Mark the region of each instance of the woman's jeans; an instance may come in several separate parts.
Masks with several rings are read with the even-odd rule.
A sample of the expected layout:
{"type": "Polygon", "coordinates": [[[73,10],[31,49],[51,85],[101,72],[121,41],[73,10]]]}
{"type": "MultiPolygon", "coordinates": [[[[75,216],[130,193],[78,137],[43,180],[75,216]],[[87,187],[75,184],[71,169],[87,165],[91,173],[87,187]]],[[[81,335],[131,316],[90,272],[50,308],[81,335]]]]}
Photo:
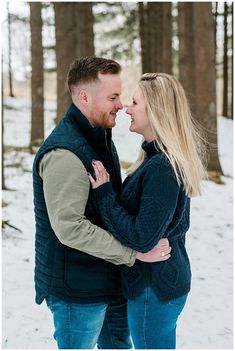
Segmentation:
{"type": "Polygon", "coordinates": [[[132,300],[128,300],[128,319],[131,336],[135,349],[176,349],[176,328],[177,320],[185,304],[187,297],[187,295],[172,300],[167,302],[160,301],[151,287],[146,287],[141,295],[132,300]]]}
{"type": "Polygon", "coordinates": [[[97,343],[98,348],[103,349],[128,349],[132,348],[129,332],[127,318],[127,301],[123,296],[110,303],[103,303],[85,304],[69,303],[52,296],[48,296],[46,299],[47,304],[53,315],[55,329],[54,338],[56,339],[59,349],[93,349],[97,343]]]}

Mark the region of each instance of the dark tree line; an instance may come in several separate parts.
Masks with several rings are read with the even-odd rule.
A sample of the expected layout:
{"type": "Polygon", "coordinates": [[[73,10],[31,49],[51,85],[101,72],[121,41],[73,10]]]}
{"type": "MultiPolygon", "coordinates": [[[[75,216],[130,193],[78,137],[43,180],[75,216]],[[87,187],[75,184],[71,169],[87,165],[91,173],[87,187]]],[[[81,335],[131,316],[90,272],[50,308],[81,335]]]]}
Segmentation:
{"type": "Polygon", "coordinates": [[[172,72],[172,31],[171,2],[146,2],[148,3],[138,2],[139,26],[139,31],[141,43],[141,49],[142,69],[143,73],[148,72],[163,72],[171,74],[172,72]]]}
{"type": "Polygon", "coordinates": [[[44,79],[43,58],[42,35],[42,19],[41,14],[42,6],[41,2],[30,2],[30,18],[31,40],[31,63],[32,67],[31,86],[31,139],[31,145],[33,146],[37,145],[38,147],[42,142],[44,138],[44,79]]]}
{"type": "MultiPolygon", "coordinates": [[[[76,58],[96,54],[94,44],[94,23],[106,23],[114,18],[117,13],[123,16],[124,20],[120,26],[102,33],[99,38],[104,42],[109,40],[111,46],[102,50],[102,55],[118,59],[123,56],[131,59],[136,55],[141,55],[142,72],[164,72],[169,73],[176,72],[188,96],[193,115],[204,128],[209,147],[209,162],[208,169],[222,174],[217,147],[216,90],[216,26],[219,16],[223,16],[224,22],[224,32],[223,79],[223,115],[232,116],[233,107],[231,98],[233,62],[229,65],[228,51],[233,49],[233,33],[229,37],[228,30],[228,14],[233,15],[233,4],[224,3],[224,9],[222,15],[218,10],[218,3],[182,2],[175,4],[171,2],[140,2],[136,4],[122,3],[56,2],[51,4],[54,10],[55,32],[56,43],[55,47],[42,47],[42,29],[45,24],[42,20],[42,2],[30,2],[31,53],[32,73],[31,79],[32,109],[31,145],[39,145],[44,138],[44,81],[43,76],[45,69],[43,62],[43,54],[48,50],[55,50],[56,56],[57,98],[57,111],[56,124],[62,118],[71,99],[66,86],[66,76],[70,63],[76,58]],[[137,38],[140,43],[140,52],[136,52],[134,43],[137,38]],[[173,48],[173,37],[177,38],[179,45],[178,49],[173,48]],[[231,106],[229,113],[229,102],[231,106]]],[[[8,10],[9,52],[9,77],[10,95],[13,95],[11,72],[11,30],[11,17],[8,10]]]]}
{"type": "Polygon", "coordinates": [[[92,9],[92,3],[86,2],[54,2],[55,18],[56,42],[57,81],[57,122],[62,118],[70,101],[70,97],[66,85],[65,86],[67,72],[70,64],[75,58],[90,55],[94,55],[94,34],[93,30],[94,20],[92,9]]]}
{"type": "Polygon", "coordinates": [[[211,3],[199,3],[193,2],[183,3],[179,3],[179,49],[179,68],[180,80],[186,91],[191,107],[194,116],[204,128],[208,143],[209,159],[208,169],[222,174],[222,170],[220,164],[218,155],[217,142],[216,88],[216,84],[214,34],[214,24],[211,6],[211,3]]]}
{"type": "Polygon", "coordinates": [[[229,14],[231,14],[233,20],[233,2],[230,7],[229,7],[227,2],[224,2],[223,25],[224,25],[223,52],[223,112],[222,112],[224,117],[225,116],[232,118],[233,114],[233,98],[232,100],[233,92],[233,83],[232,79],[233,75],[233,62],[231,59],[231,67],[229,67],[229,57],[228,52],[230,47],[232,47],[233,43],[233,30],[230,36],[228,30],[228,20],[229,14]],[[229,90],[231,86],[231,93],[229,90]]]}
{"type": "Polygon", "coordinates": [[[13,91],[12,78],[12,70],[11,66],[12,62],[11,53],[11,37],[12,39],[11,30],[11,16],[9,10],[9,3],[7,3],[7,14],[8,32],[8,62],[9,80],[9,96],[14,97],[13,91]]]}

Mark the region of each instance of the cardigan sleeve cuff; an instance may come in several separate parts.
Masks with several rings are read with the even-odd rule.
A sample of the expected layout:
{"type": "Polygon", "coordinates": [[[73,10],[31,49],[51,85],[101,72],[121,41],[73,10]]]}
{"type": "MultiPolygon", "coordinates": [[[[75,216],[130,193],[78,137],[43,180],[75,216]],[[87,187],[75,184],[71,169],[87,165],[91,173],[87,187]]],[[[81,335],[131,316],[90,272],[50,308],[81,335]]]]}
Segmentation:
{"type": "Polygon", "coordinates": [[[104,197],[108,195],[106,194],[111,194],[115,195],[112,185],[113,184],[109,181],[92,190],[93,199],[96,201],[100,200],[99,199],[104,197]]]}

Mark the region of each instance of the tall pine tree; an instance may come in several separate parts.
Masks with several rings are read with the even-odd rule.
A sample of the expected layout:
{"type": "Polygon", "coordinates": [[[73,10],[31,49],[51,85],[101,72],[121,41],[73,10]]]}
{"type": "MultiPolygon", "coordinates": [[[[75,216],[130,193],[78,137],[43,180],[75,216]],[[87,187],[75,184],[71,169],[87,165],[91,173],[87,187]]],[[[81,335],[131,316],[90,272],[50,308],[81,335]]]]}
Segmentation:
{"type": "Polygon", "coordinates": [[[44,82],[43,59],[42,36],[42,24],[41,9],[42,5],[41,2],[30,2],[30,18],[31,40],[31,57],[32,65],[31,88],[31,100],[32,104],[31,113],[31,146],[35,145],[37,146],[41,144],[44,138],[44,82]]]}
{"type": "Polygon", "coordinates": [[[212,11],[212,4],[207,2],[205,3],[192,2],[190,3],[179,3],[179,38],[180,42],[179,51],[179,57],[180,79],[187,93],[194,117],[198,120],[205,130],[208,143],[208,153],[209,157],[208,170],[217,172],[218,174],[222,174],[222,171],[218,155],[217,128],[216,99],[216,81],[215,68],[214,25],[212,11]]]}
{"type": "Polygon", "coordinates": [[[92,9],[92,3],[86,2],[54,2],[55,17],[56,37],[56,50],[57,72],[57,115],[56,122],[58,122],[64,115],[68,107],[71,102],[71,98],[66,85],[67,73],[70,65],[75,59],[83,56],[94,55],[94,42],[93,25],[94,23],[92,9]]]}

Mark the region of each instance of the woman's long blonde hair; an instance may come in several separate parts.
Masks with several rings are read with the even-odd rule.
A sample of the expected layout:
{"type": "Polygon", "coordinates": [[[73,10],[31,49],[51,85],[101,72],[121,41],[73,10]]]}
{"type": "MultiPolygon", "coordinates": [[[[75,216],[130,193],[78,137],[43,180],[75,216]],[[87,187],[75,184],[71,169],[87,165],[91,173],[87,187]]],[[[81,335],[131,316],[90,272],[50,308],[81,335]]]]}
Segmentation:
{"type": "MultiPolygon", "coordinates": [[[[183,184],[186,194],[191,197],[201,194],[201,180],[206,178],[206,170],[204,165],[205,161],[205,151],[204,142],[199,125],[193,120],[184,90],[178,80],[174,77],[170,75],[162,73],[147,73],[142,75],[139,85],[144,97],[147,112],[156,145],[166,156],[169,160],[173,168],[178,184],[183,184]]],[[[127,170],[127,174],[132,174],[140,165],[144,160],[146,156],[145,151],[141,149],[138,157],[134,164],[127,170]]]]}

